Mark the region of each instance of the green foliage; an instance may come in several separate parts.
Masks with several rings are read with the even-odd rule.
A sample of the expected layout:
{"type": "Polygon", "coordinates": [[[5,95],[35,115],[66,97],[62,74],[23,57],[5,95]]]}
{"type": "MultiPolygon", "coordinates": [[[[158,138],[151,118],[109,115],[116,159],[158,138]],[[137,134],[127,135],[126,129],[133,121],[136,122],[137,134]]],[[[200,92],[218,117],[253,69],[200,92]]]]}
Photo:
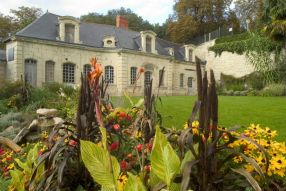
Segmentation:
{"type": "Polygon", "coordinates": [[[91,142],[81,140],[81,154],[83,162],[93,178],[95,182],[106,188],[115,189],[117,184],[117,180],[119,176],[120,171],[120,167],[118,162],[116,158],[110,155],[110,153],[105,149],[91,142]]]}
{"type": "Polygon", "coordinates": [[[284,84],[270,84],[262,90],[260,91],[260,95],[263,96],[286,96],[286,85],[284,84]]]}
{"type": "Polygon", "coordinates": [[[215,40],[215,44],[230,43],[230,42],[241,41],[249,39],[251,37],[250,33],[246,32],[239,34],[237,34],[235,35],[222,37],[218,38],[215,40]]]}
{"type": "Polygon", "coordinates": [[[139,179],[131,173],[128,173],[128,180],[124,188],[124,191],[146,191],[146,189],[140,179],[139,179]]]}
{"type": "Polygon", "coordinates": [[[21,92],[21,88],[23,85],[24,84],[20,81],[17,81],[13,82],[5,82],[2,86],[1,84],[0,93],[0,99],[7,99],[14,95],[19,94],[21,92]]]}
{"type": "Polygon", "coordinates": [[[257,72],[255,72],[239,78],[236,78],[230,75],[221,74],[221,82],[219,85],[220,94],[224,92],[224,89],[228,91],[228,90],[237,91],[241,91],[250,89],[261,90],[265,85],[265,81],[263,75],[257,72]]]}
{"type": "Polygon", "coordinates": [[[1,191],[5,191],[8,190],[8,187],[10,183],[10,182],[9,178],[8,180],[1,176],[0,179],[0,189],[1,191]]]}
{"type": "MultiPolygon", "coordinates": [[[[14,170],[10,170],[9,172],[11,176],[11,181],[9,187],[10,189],[19,191],[23,191],[28,190],[27,186],[32,176],[33,172],[33,167],[37,165],[38,154],[39,148],[39,144],[36,144],[33,148],[28,151],[27,157],[25,161],[22,161],[18,159],[14,159],[18,167],[15,167],[14,170]]],[[[44,178],[43,175],[44,170],[45,170],[43,165],[41,165],[41,167],[37,169],[36,174],[37,175],[33,177],[33,181],[35,182],[39,182],[40,180],[44,178]]],[[[30,185],[30,189],[34,190],[36,188],[30,185]]]]}
{"type": "Polygon", "coordinates": [[[180,172],[180,162],[179,158],[176,153],[168,142],[165,136],[161,131],[159,127],[157,127],[155,137],[153,149],[151,153],[151,165],[152,167],[151,171],[166,184],[168,188],[169,188],[173,179],[176,174],[180,172]]]}
{"type": "Polygon", "coordinates": [[[6,128],[12,125],[14,126],[18,126],[24,119],[22,113],[18,112],[17,113],[11,112],[8,113],[0,116],[0,131],[2,131],[6,128]]]}

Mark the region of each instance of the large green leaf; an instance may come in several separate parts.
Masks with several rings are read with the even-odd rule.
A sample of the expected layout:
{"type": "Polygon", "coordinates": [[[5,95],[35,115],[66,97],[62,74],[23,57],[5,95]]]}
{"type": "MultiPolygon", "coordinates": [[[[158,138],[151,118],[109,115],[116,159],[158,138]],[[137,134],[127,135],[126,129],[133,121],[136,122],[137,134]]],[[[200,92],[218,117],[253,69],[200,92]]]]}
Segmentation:
{"type": "Polygon", "coordinates": [[[101,147],[91,142],[81,140],[80,143],[81,156],[84,163],[94,180],[96,182],[102,186],[108,188],[116,188],[116,184],[120,171],[120,167],[118,162],[116,158],[110,155],[108,151],[101,147]]]}
{"type": "Polygon", "coordinates": [[[131,173],[128,173],[128,180],[125,186],[124,191],[146,191],[146,189],[143,184],[142,181],[131,173]]]}
{"type": "Polygon", "coordinates": [[[159,178],[165,183],[166,183],[168,188],[170,187],[172,179],[180,170],[180,162],[179,158],[176,153],[168,142],[165,136],[161,131],[159,127],[157,127],[155,136],[154,145],[153,149],[151,153],[151,171],[159,178]]]}

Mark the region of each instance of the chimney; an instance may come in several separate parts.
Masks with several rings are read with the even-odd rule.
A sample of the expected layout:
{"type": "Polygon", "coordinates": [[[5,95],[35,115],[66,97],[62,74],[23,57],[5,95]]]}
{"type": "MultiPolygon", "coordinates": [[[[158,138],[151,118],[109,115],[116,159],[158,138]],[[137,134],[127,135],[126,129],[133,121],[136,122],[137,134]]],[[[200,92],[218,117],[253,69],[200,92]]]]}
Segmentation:
{"type": "Polygon", "coordinates": [[[116,27],[121,28],[128,29],[128,20],[123,17],[124,16],[117,15],[116,20],[116,27]]]}

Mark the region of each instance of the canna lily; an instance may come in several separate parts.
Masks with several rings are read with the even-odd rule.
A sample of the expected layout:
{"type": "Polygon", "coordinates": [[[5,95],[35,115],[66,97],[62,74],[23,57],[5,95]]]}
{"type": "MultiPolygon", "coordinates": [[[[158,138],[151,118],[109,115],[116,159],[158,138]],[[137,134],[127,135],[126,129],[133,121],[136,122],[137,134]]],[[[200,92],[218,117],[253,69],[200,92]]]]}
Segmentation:
{"type": "Polygon", "coordinates": [[[88,77],[90,82],[95,81],[93,80],[98,80],[102,73],[102,67],[99,63],[98,65],[97,61],[95,57],[91,59],[90,62],[93,68],[93,70],[89,73],[88,77]]]}

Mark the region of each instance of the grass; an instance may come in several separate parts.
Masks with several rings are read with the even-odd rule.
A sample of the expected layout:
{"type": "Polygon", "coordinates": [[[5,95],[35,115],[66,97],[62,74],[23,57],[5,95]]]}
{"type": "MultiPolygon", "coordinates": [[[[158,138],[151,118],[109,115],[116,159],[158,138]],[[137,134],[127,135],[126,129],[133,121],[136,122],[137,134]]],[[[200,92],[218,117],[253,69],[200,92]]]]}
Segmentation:
{"type": "MultiPolygon", "coordinates": [[[[286,97],[262,97],[254,96],[256,97],[248,96],[219,96],[219,125],[227,127],[232,127],[236,125],[246,126],[252,123],[259,124],[263,126],[267,126],[278,131],[278,141],[286,140],[286,97]]],[[[158,103],[158,109],[163,117],[163,125],[166,127],[170,127],[181,128],[190,115],[194,103],[197,98],[194,96],[171,96],[169,97],[161,97],[162,100],[162,104],[158,103]]],[[[126,104],[126,101],[116,98],[114,100],[116,105],[126,104]]]]}

